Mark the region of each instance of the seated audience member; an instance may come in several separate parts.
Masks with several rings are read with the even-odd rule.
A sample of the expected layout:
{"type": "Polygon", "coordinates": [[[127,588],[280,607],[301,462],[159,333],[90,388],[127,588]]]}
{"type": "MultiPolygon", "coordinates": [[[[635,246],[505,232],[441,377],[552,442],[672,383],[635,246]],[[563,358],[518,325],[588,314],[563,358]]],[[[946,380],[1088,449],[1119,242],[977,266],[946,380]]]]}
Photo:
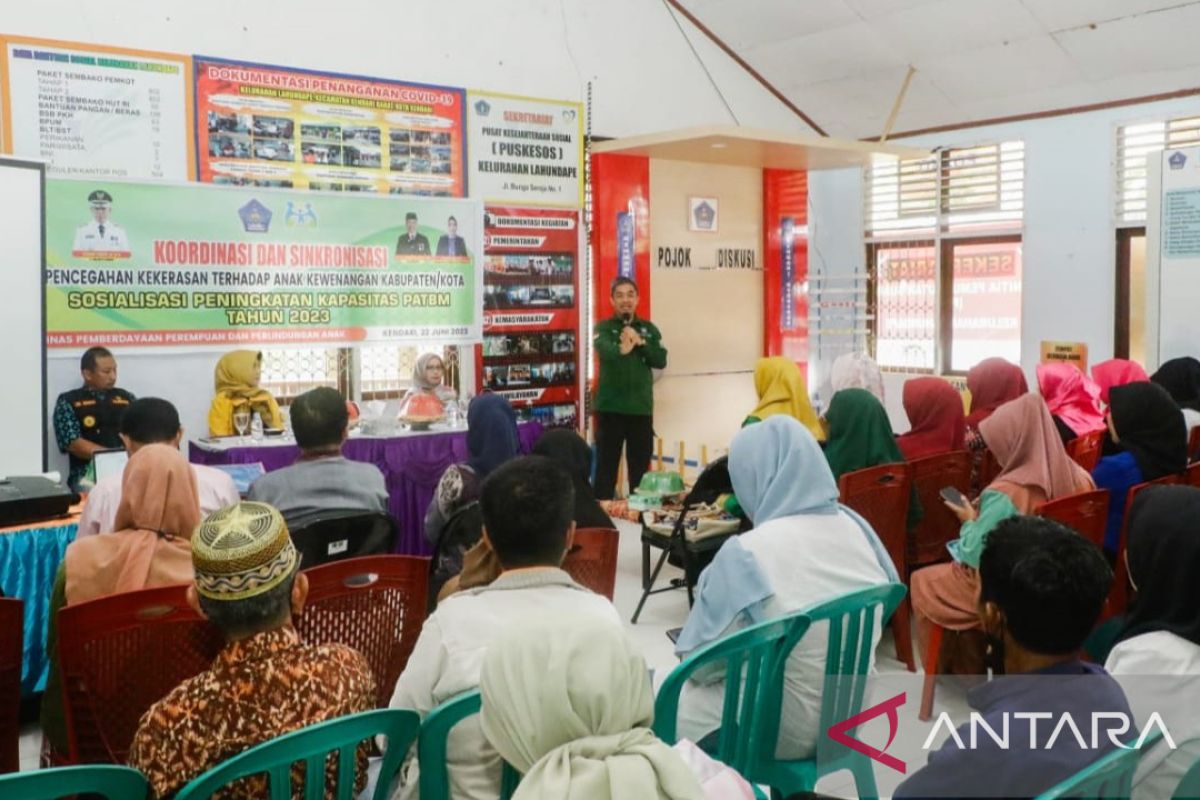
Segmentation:
{"type": "Polygon", "coordinates": [[[1143,367],[1137,362],[1125,359],[1110,359],[1091,366],[1092,379],[1100,387],[1100,400],[1106,406],[1110,399],[1109,395],[1112,388],[1136,382],[1143,382],[1148,381],[1149,377],[1143,367]]]}
{"type": "Polygon", "coordinates": [[[413,370],[412,385],[405,397],[417,394],[426,394],[434,396],[442,403],[451,402],[457,400],[457,394],[454,388],[445,384],[445,368],[443,360],[440,356],[434,353],[425,353],[418,358],[413,370]]]}
{"type": "MultiPolygon", "coordinates": [[[[976,505],[958,506],[946,503],[962,522],[959,538],[948,545],[953,561],[924,568],[912,573],[911,599],[917,622],[917,638],[924,653],[932,623],[955,632],[978,630],[979,622],[976,605],[979,561],[991,531],[1003,520],[1021,514],[1030,514],[1044,501],[1095,488],[1090,476],[1067,455],[1042,397],[1028,393],[1002,406],[980,424],[979,432],[1001,467],[1001,473],[984,489],[976,505]]],[[[958,656],[962,660],[953,671],[982,674],[983,641],[977,636],[948,637],[944,640],[943,652],[949,664],[958,656]]]]}
{"type": "Polygon", "coordinates": [[[783,356],[760,358],[756,365],[754,375],[755,387],[759,403],[743,422],[743,427],[780,414],[788,415],[800,422],[819,441],[824,441],[825,434],[818,417],[811,404],[804,378],[795,362],[783,356]]]}
{"type": "Polygon", "coordinates": [[[262,475],[250,487],[248,499],[272,505],[279,510],[291,530],[297,530],[323,515],[336,511],[387,513],[388,493],[383,475],[375,465],[346,459],[342,454],[342,447],[348,435],[348,415],[344,401],[337,391],[328,387],[317,387],[297,397],[291,407],[292,428],[301,453],[296,463],[291,466],[262,475]]]}
{"type": "Polygon", "coordinates": [[[438,544],[443,527],[456,510],[479,499],[482,482],[496,468],[519,454],[520,445],[515,412],[505,398],[497,394],[485,393],[474,398],[468,408],[467,461],[452,465],[446,469],[438,483],[424,520],[425,537],[432,544],[438,544]]]}
{"type": "Polygon", "coordinates": [[[978,614],[1003,663],[1004,675],[968,690],[967,702],[994,731],[1008,731],[1007,748],[986,734],[972,736],[971,723],[966,723],[938,749],[929,755],[928,763],[898,786],[894,798],[1033,797],[1072,776],[1114,748],[1102,723],[1098,748],[1082,747],[1074,735],[1051,736],[1054,726],[1069,713],[1089,746],[1094,713],[1124,714],[1132,729],[1134,722],[1121,686],[1099,666],[1079,660],[1081,646],[1102,610],[1113,575],[1097,547],[1055,521],[1034,517],[1015,517],[1001,522],[989,538],[980,559],[978,614]],[[1030,732],[1033,726],[1012,715],[1047,714],[1040,736],[1030,732]]]}
{"type": "MultiPolygon", "coordinates": [[[[574,501],[571,477],[560,466],[541,456],[521,457],[495,469],[483,484],[481,500],[485,536],[501,565],[502,573],[493,583],[447,597],[427,619],[411,656],[396,685],[391,701],[391,707],[415,709],[423,716],[448,699],[478,686],[482,663],[490,644],[512,629],[521,629],[551,610],[579,619],[595,618],[620,630],[621,622],[611,602],[578,585],[559,567],[570,543],[574,528],[571,518],[574,501]]],[[[451,731],[447,753],[452,797],[468,800],[495,800],[500,782],[500,757],[483,739],[477,719],[469,719],[451,731]]],[[[403,775],[403,797],[416,797],[418,775],[415,760],[410,760],[403,775]]]]}
{"type": "Polygon", "coordinates": [[[480,677],[482,704],[480,720],[484,737],[503,759],[523,775],[513,800],[545,798],[587,798],[591,800],[646,798],[702,800],[705,796],[697,778],[677,753],[651,732],[654,708],[650,677],[646,663],[620,628],[598,620],[563,618],[556,615],[534,620],[494,641],[487,651],[480,677]]]}
{"type": "Polygon", "coordinates": [[[884,390],[881,371],[877,363],[865,353],[844,353],[836,359],[831,368],[830,381],[834,393],[853,388],[865,389],[877,398],[881,404],[885,402],[884,390]]]}
{"type": "MultiPolygon", "coordinates": [[[[732,442],[728,462],[734,493],[754,525],[752,530],[726,541],[699,580],[694,604],[675,646],[680,657],[742,628],[790,613],[850,592],[898,580],[893,564],[873,530],[858,516],[838,504],[838,489],[819,446],[810,433],[794,419],[780,415],[741,430],[732,442]]],[[[811,756],[817,738],[828,629],[819,626],[806,634],[790,656],[786,677],[779,754],[790,759],[811,756]]],[[[679,704],[679,734],[697,742],[720,726],[724,689],[722,682],[691,681],[684,687],[679,704]]],[[[872,653],[881,631],[876,627],[872,653]]]]}
{"type": "MultiPolygon", "coordinates": [[[[252,747],[297,729],[374,708],[375,682],[365,657],[341,644],[305,646],[291,621],[302,612],[309,587],[281,514],[263,503],[246,502],[217,511],[202,522],[190,545],[196,576],[187,593],[189,604],[224,633],[227,643],[209,670],[180,684],[144,714],[131,746],[128,764],[147,776],[154,798],[168,798],[196,776],[252,747]]],[[[268,792],[264,775],[239,781],[218,797],[266,797],[268,792]]],[[[360,748],[355,790],[361,790],[366,784],[366,750],[360,748]]],[[[336,764],[331,763],[326,775],[328,798],[336,781],[336,764]]],[[[292,775],[294,783],[303,773],[298,768],[292,775]]]]}
{"type": "Polygon", "coordinates": [[[47,651],[52,658],[41,710],[42,731],[54,750],[64,753],[68,745],[62,703],[61,675],[57,661],[57,614],[60,608],[114,594],[190,582],[193,576],[189,542],[200,519],[195,474],[176,447],[163,444],[148,444],[130,457],[123,472],[120,499],[112,531],[77,540],[69,545],[54,583],[50,600],[47,651]]]}
{"type": "Polygon", "coordinates": [[[275,398],[267,391],[259,386],[262,367],[262,352],[247,350],[239,350],[224,354],[215,367],[215,393],[208,416],[210,436],[231,436],[238,432],[234,423],[234,413],[240,409],[248,409],[251,415],[258,412],[265,428],[283,428],[282,416],[275,398]]]}
{"type": "Polygon", "coordinates": [[[73,491],[85,492],[95,483],[91,460],[94,451],[121,447],[119,432],[121,418],[134,399],[134,395],[117,387],[117,363],[111,352],[104,347],[92,347],[85,351],[81,359],[82,387],[58,395],[53,415],[55,434],[60,452],[67,454],[69,458],[68,484],[73,491]]]}
{"type": "Polygon", "coordinates": [[[1200,426],[1200,361],[1192,357],[1181,357],[1165,361],[1150,378],[1151,381],[1163,387],[1181,408],[1189,434],[1193,428],[1200,426]]]}
{"type": "MultiPolygon", "coordinates": [[[[828,429],[824,452],[835,482],[848,473],[881,465],[903,462],[904,458],[898,446],[886,411],[878,399],[867,390],[852,388],[838,391],[834,394],[825,416],[828,429]]],[[[920,520],[923,513],[914,486],[906,523],[911,531],[920,520]]]]}
{"type": "Polygon", "coordinates": [[[896,438],[896,443],[905,459],[910,461],[925,457],[964,449],[965,415],[961,395],[948,381],[937,377],[921,377],[908,380],[904,384],[902,402],[911,426],[910,430],[896,438]]]}
{"type": "MultiPolygon", "coordinates": [[[[130,456],[148,444],[165,444],[178,449],[183,433],[176,408],[169,402],[160,398],[147,397],[135,400],[123,416],[120,425],[120,437],[130,456]]],[[[111,475],[99,481],[89,493],[78,526],[77,539],[103,532],[113,531],[117,509],[121,500],[122,475],[111,475]]],[[[221,470],[202,465],[192,464],[191,469],[195,476],[201,516],[239,502],[240,496],[232,478],[221,470]]]]}
{"type": "Polygon", "coordinates": [[[1133,797],[1137,800],[1156,800],[1171,796],[1183,775],[1200,754],[1200,715],[1196,714],[1200,698],[1200,580],[1200,536],[1196,535],[1196,521],[1200,516],[1200,489],[1167,485],[1146,490],[1134,501],[1126,553],[1129,577],[1137,592],[1117,644],[1110,652],[1104,667],[1120,681],[1128,676],[1127,692],[1137,720],[1146,721],[1153,712],[1159,712],[1180,749],[1172,754],[1156,747],[1143,757],[1137,771],[1133,797]]]}
{"type": "Polygon", "coordinates": [[[1117,552],[1128,490],[1134,485],[1181,472],[1187,465],[1186,438],[1182,413],[1170,396],[1162,387],[1150,382],[1141,382],[1115,387],[1111,390],[1108,413],[1109,435],[1118,450],[1116,454],[1104,456],[1093,471],[1096,487],[1110,491],[1109,514],[1104,549],[1114,556],[1117,552]]]}
{"type": "MultiPolygon", "coordinates": [[[[615,524],[594,497],[589,480],[592,467],[592,450],[573,429],[551,429],[543,433],[533,447],[533,454],[547,457],[556,462],[570,474],[573,483],[575,500],[573,520],[577,528],[615,528],[615,524]]],[[[439,600],[457,591],[488,584],[500,574],[500,564],[485,540],[481,540],[464,554],[462,572],[445,584],[439,595],[439,600]]]]}
{"type": "Polygon", "coordinates": [[[968,371],[966,382],[970,400],[970,407],[965,419],[966,429],[964,441],[967,449],[972,455],[972,490],[982,488],[982,469],[987,447],[979,431],[981,423],[1002,405],[1028,393],[1028,385],[1020,367],[1001,358],[988,358],[978,363],[968,371]]]}
{"type": "Polygon", "coordinates": [[[1107,429],[1101,408],[1099,387],[1074,365],[1062,363],[1038,364],[1036,372],[1040,393],[1048,408],[1064,445],[1078,437],[1107,429]]]}

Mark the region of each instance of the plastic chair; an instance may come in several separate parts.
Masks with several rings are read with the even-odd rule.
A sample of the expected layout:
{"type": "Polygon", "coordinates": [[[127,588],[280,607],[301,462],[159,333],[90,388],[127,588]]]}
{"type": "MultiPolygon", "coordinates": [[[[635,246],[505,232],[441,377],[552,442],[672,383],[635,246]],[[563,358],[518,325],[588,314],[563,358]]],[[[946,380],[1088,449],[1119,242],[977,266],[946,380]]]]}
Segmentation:
{"type": "MultiPolygon", "coordinates": [[[[1200,461],[1189,465],[1184,471],[1182,479],[1182,483],[1189,486],[1200,488],[1200,461]]],[[[1195,430],[1200,431],[1200,426],[1195,430]]]]}
{"type": "Polygon", "coordinates": [[[990,450],[984,450],[982,459],[980,463],[979,476],[979,481],[980,493],[985,488],[1000,474],[1001,468],[999,462],[990,450]]]}
{"type": "Polygon", "coordinates": [[[1103,622],[1113,616],[1123,614],[1128,607],[1130,590],[1127,570],[1125,566],[1125,555],[1132,512],[1137,495],[1151,486],[1174,485],[1181,483],[1180,476],[1168,475],[1161,478],[1135,485],[1128,490],[1122,523],[1116,560],[1114,566],[1114,579],[1105,610],[1099,622],[1103,622]]]}
{"type": "Polygon", "coordinates": [[[0,598],[0,773],[16,772],[20,769],[19,757],[21,682],[23,651],[23,626],[24,604],[22,600],[11,598],[0,598]]]}
{"type": "Polygon", "coordinates": [[[1090,474],[1096,467],[1101,457],[1105,431],[1101,430],[1089,433],[1071,440],[1066,447],[1067,454],[1080,466],[1090,474]]]}
{"type": "MultiPolygon", "coordinates": [[[[908,464],[897,463],[882,465],[844,474],[839,479],[839,490],[841,502],[861,515],[872,527],[879,536],[892,559],[899,576],[905,580],[909,572],[907,561],[908,540],[907,518],[912,489],[908,464]]],[[[906,598],[900,605],[891,621],[897,657],[913,673],[916,668],[913,653],[909,603],[906,598]]]]}
{"type": "Polygon", "coordinates": [[[1061,523],[1073,529],[1099,547],[1103,547],[1111,496],[1107,490],[1094,490],[1065,496],[1042,503],[1035,508],[1035,514],[1061,523]]]}
{"type": "Polygon", "coordinates": [[[1189,432],[1188,451],[1189,461],[1195,461],[1200,459],[1200,425],[1189,432]]]}
{"type": "Polygon", "coordinates": [[[1060,798],[1077,798],[1081,800],[1103,800],[1130,797],[1134,775],[1143,754],[1153,747],[1162,737],[1161,731],[1156,731],[1138,749],[1116,749],[1098,759],[1078,773],[1039,795],[1035,800],[1056,800],[1060,798]]]}
{"type": "Polygon", "coordinates": [[[429,559],[425,557],[389,555],[378,555],[339,561],[304,571],[309,583],[308,602],[293,624],[307,644],[343,643],[366,656],[376,682],[376,703],[379,708],[386,708],[396,682],[410,656],[427,615],[427,590],[429,559]]]}
{"type": "Polygon", "coordinates": [[[783,702],[784,677],[790,653],[815,623],[828,622],[828,643],[818,731],[823,731],[861,712],[872,652],[877,609],[885,622],[907,594],[904,585],[890,584],[851,593],[785,617],[746,628],[697,650],[672,671],[657,693],[654,732],[668,744],[676,741],[679,696],[686,681],[699,670],[710,665],[724,664],[724,701],[716,757],[754,783],[769,785],[779,797],[811,791],[820,777],[848,768],[853,773],[859,797],[878,797],[871,759],[825,735],[818,736],[815,755],[812,759],[786,760],[776,758],[783,702]]]}
{"type": "Polygon", "coordinates": [[[573,543],[562,564],[562,568],[579,584],[612,600],[615,589],[619,535],[618,530],[607,528],[582,528],[575,531],[573,543]]]}
{"type": "MultiPolygon", "coordinates": [[[[447,741],[451,730],[463,720],[480,712],[482,703],[480,690],[476,689],[464,693],[441,704],[427,716],[421,726],[418,738],[419,796],[422,800],[450,800],[451,796],[447,760],[447,741]]],[[[509,800],[520,780],[519,775],[509,764],[504,763],[502,771],[500,800],[509,800]]]]}
{"type": "Polygon", "coordinates": [[[144,800],[148,795],[148,785],[144,776],[136,770],[124,766],[92,765],[38,770],[0,777],[0,796],[8,800],[56,800],[77,795],[100,796],[108,800],[144,800]]]}
{"type": "Polygon", "coordinates": [[[332,511],[295,530],[290,531],[292,541],[300,555],[301,568],[306,569],[350,558],[393,553],[399,526],[389,514],[378,512],[347,511],[332,511]]]}
{"type": "Polygon", "coordinates": [[[1197,760],[1188,770],[1181,779],[1172,795],[1172,800],[1197,800],[1200,796],[1200,760],[1197,760]]]}
{"type": "Polygon", "coordinates": [[[300,729],[258,745],[209,770],[186,784],[175,796],[175,800],[208,800],[219,790],[233,782],[247,777],[266,774],[269,785],[268,800],[291,800],[293,780],[303,774],[304,800],[325,800],[328,779],[336,774],[337,800],[353,800],[356,796],[355,779],[360,746],[378,736],[386,737],[388,744],[373,796],[373,800],[386,800],[391,784],[418,732],[420,721],[416,711],[397,709],[379,709],[334,719],[300,729]],[[330,757],[336,754],[336,772],[328,771],[330,757]],[[303,763],[302,771],[293,767],[298,761],[303,763]]]}
{"type": "Polygon", "coordinates": [[[179,585],[119,594],[65,607],[58,612],[59,656],[71,763],[125,763],[141,717],[154,704],[182,682],[208,669],[225,642],[220,631],[193,611],[186,603],[186,586],[179,585]]]}
{"type": "Polygon", "coordinates": [[[958,537],[961,523],[955,514],[946,507],[940,496],[941,489],[953,486],[966,497],[970,494],[971,455],[965,451],[953,451],[909,461],[909,472],[924,514],[913,536],[909,538],[907,553],[908,574],[920,567],[947,561],[950,557],[945,545],[958,537]]]}

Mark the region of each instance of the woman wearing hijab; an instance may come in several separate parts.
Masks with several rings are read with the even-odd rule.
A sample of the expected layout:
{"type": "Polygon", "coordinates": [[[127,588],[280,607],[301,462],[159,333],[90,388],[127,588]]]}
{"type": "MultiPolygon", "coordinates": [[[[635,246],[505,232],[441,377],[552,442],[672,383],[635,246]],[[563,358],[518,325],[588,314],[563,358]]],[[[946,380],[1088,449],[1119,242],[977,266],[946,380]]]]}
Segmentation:
{"type": "Polygon", "coordinates": [[[457,394],[453,388],[444,384],[445,368],[443,359],[435,353],[425,353],[418,358],[413,371],[411,388],[405,398],[417,394],[425,394],[435,396],[443,404],[457,400],[457,394]]]}
{"type": "MultiPolygon", "coordinates": [[[[840,480],[843,474],[881,465],[903,462],[904,457],[898,446],[885,409],[878,399],[866,389],[850,388],[834,393],[825,418],[829,428],[824,452],[835,482],[840,480]]],[[[921,519],[922,512],[914,486],[907,517],[907,526],[911,531],[921,519]]]]}
{"type": "Polygon", "coordinates": [[[1110,391],[1114,387],[1136,382],[1144,382],[1150,380],[1144,368],[1137,362],[1125,359],[1110,359],[1093,365],[1091,371],[1093,380],[1099,386],[1101,403],[1108,405],[1110,398],[1110,391]]]}
{"type": "MultiPolygon", "coordinates": [[[[741,430],[731,443],[729,469],[735,495],[754,525],[752,530],[726,541],[699,580],[694,605],[676,644],[676,654],[682,656],[746,626],[779,617],[850,592],[899,580],[894,565],[876,534],[861,517],[838,503],[838,487],[815,438],[797,420],[781,414],[741,430]]],[[[827,640],[823,627],[808,632],[788,659],[780,745],[780,757],[803,758],[813,753],[818,732],[827,640]]],[[[680,695],[679,735],[697,742],[720,725],[723,696],[723,683],[690,681],[680,695]]],[[[872,655],[881,630],[875,629],[872,655]]]]}
{"type": "Polygon", "coordinates": [[[492,470],[519,454],[519,440],[515,413],[508,401],[499,394],[485,393],[474,398],[468,408],[467,419],[468,424],[467,441],[468,459],[464,462],[451,465],[446,469],[438,483],[424,520],[425,536],[430,543],[436,545],[447,520],[459,509],[479,499],[482,482],[492,470]]]}
{"type": "Polygon", "coordinates": [[[208,420],[211,436],[230,436],[237,433],[233,420],[236,411],[245,407],[251,414],[258,412],[265,427],[279,429],[283,427],[282,417],[277,403],[273,396],[259,386],[262,364],[262,352],[248,350],[238,350],[225,354],[218,362],[215,369],[215,394],[211,404],[208,420]]]}
{"type": "Polygon", "coordinates": [[[880,368],[872,358],[864,353],[847,353],[838,357],[832,365],[830,378],[833,391],[836,393],[846,389],[854,388],[865,389],[877,398],[881,403],[885,402],[884,390],[880,368]]]}
{"type": "Polygon", "coordinates": [[[1196,760],[1200,723],[1192,708],[1179,709],[1179,697],[1200,697],[1200,580],[1200,537],[1196,536],[1195,521],[1200,515],[1200,490],[1190,487],[1168,486],[1151,488],[1137,496],[1132,512],[1126,556],[1129,577],[1137,592],[1119,640],[1109,655],[1104,667],[1121,682],[1123,676],[1133,676],[1134,690],[1127,692],[1136,718],[1144,721],[1154,710],[1167,716],[1165,720],[1176,742],[1192,741],[1190,752],[1163,753],[1162,748],[1152,749],[1139,765],[1133,789],[1135,800],[1154,800],[1171,796],[1185,771],[1196,760]],[[1171,718],[1172,708],[1182,712],[1181,718],[1171,718]],[[1151,680],[1144,676],[1164,676],[1151,680]]]}
{"type": "Polygon", "coordinates": [[[1189,432],[1200,424],[1200,361],[1192,357],[1181,357],[1165,361],[1149,380],[1165,388],[1181,409],[1189,432]]]}
{"type": "Polygon", "coordinates": [[[987,448],[979,430],[980,424],[1002,405],[1028,392],[1025,376],[1020,367],[1001,358],[989,358],[980,362],[969,370],[966,381],[970,399],[970,409],[965,418],[966,430],[964,441],[967,449],[972,454],[972,493],[982,488],[984,480],[983,469],[987,448]]]}
{"type": "Polygon", "coordinates": [[[911,427],[908,432],[897,437],[896,443],[905,459],[910,461],[929,456],[964,449],[965,415],[961,395],[948,381],[937,377],[921,377],[908,380],[904,385],[902,402],[911,427]]]}
{"type": "Polygon", "coordinates": [[[647,665],[621,629],[605,622],[553,616],[534,624],[518,626],[487,649],[480,677],[482,704],[480,722],[484,736],[497,752],[523,776],[512,800],[622,800],[640,798],[667,800],[705,800],[700,784],[681,757],[652,733],[653,699],[647,665]]]}
{"type": "Polygon", "coordinates": [[[811,404],[804,379],[796,363],[786,357],[776,356],[759,359],[755,368],[754,379],[756,392],[759,400],[758,405],[744,421],[743,426],[762,421],[774,415],[785,414],[794,418],[807,428],[818,441],[824,441],[824,433],[817,415],[811,404]]]}
{"type": "Polygon", "coordinates": [[[1096,486],[1110,491],[1110,505],[1104,547],[1113,556],[1118,550],[1127,493],[1132,486],[1183,471],[1187,464],[1186,436],[1182,413],[1166,390],[1154,383],[1140,382],[1115,387],[1111,390],[1108,416],[1109,434],[1118,451],[1101,459],[1093,472],[1096,486]]]}
{"type": "Polygon", "coordinates": [[[1073,365],[1062,363],[1038,364],[1036,372],[1040,392],[1050,412],[1064,444],[1080,436],[1107,429],[1100,405],[1100,391],[1098,386],[1073,365]]]}
{"type": "Polygon", "coordinates": [[[191,582],[194,578],[190,545],[191,536],[201,520],[197,486],[193,471],[178,449],[161,443],[143,446],[131,456],[123,471],[121,496],[113,531],[86,537],[69,544],[51,595],[48,651],[51,655],[50,672],[42,707],[42,727],[53,749],[65,753],[68,746],[62,704],[61,676],[57,662],[57,613],[61,607],[120,593],[191,582]]]}
{"type": "MultiPolygon", "coordinates": [[[[991,530],[1002,520],[1018,514],[1031,514],[1041,502],[1095,488],[1090,476],[1067,455],[1044,401],[1038,395],[1026,394],[1002,406],[980,423],[980,434],[1000,464],[1001,472],[981,493],[977,507],[949,505],[962,521],[959,538],[947,545],[953,561],[918,570],[912,575],[911,598],[917,621],[917,634],[923,653],[932,623],[953,631],[974,631],[980,627],[977,609],[979,559],[991,530]]],[[[965,671],[983,670],[981,640],[963,654],[969,657],[965,671]]]]}

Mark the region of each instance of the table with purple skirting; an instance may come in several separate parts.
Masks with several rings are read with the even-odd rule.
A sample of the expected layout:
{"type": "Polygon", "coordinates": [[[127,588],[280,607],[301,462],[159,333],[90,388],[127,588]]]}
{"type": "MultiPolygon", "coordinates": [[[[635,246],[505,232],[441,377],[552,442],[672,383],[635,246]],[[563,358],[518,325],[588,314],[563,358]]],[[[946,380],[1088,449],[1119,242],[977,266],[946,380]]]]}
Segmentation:
{"type": "MultiPolygon", "coordinates": [[[[424,433],[392,437],[354,437],[347,440],[342,451],[347,459],[375,464],[384,475],[389,493],[389,511],[399,525],[397,552],[403,554],[428,555],[433,551],[423,535],[424,516],[439,480],[446,467],[467,459],[466,434],[464,430],[424,433]]],[[[240,446],[218,449],[205,449],[205,444],[190,441],[188,450],[190,462],[198,464],[217,465],[261,463],[267,472],[289,466],[298,458],[299,450],[295,444],[269,444],[240,446]]],[[[518,428],[521,452],[528,453],[544,429],[539,422],[522,422],[518,428]]]]}

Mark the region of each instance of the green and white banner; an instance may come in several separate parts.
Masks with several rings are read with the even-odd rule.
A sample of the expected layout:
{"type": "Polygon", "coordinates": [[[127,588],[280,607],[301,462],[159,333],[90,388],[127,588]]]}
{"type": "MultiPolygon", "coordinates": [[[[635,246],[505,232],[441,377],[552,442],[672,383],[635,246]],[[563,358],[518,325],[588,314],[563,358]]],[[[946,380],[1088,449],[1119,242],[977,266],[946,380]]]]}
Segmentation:
{"type": "Polygon", "coordinates": [[[46,194],[47,317],[48,347],[61,351],[96,345],[127,347],[328,344],[358,342],[391,342],[425,340],[481,342],[481,211],[473,201],[133,182],[48,180],[46,194]]]}

